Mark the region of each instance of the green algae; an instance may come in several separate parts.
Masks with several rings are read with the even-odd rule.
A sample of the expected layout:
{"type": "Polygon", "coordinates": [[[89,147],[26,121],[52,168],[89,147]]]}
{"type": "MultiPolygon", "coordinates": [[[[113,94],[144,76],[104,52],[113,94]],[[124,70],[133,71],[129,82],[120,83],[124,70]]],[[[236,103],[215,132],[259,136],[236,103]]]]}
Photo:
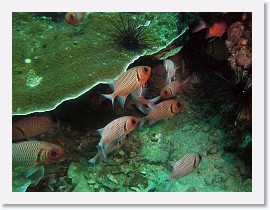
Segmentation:
{"type": "MultiPolygon", "coordinates": [[[[109,32],[114,29],[107,23],[103,17],[109,15],[113,18],[119,18],[118,13],[91,13],[88,19],[84,20],[79,24],[75,26],[69,25],[63,20],[59,22],[53,22],[47,18],[39,18],[32,13],[13,13],[12,60],[13,63],[12,72],[13,81],[12,81],[13,115],[17,115],[28,114],[34,112],[41,112],[54,109],[57,105],[66,100],[75,98],[87,91],[99,83],[104,83],[109,79],[113,79],[119,76],[127,67],[131,63],[140,56],[145,54],[149,55],[157,52],[168,45],[174,40],[180,36],[176,28],[177,20],[171,13],[140,13],[134,14],[134,18],[144,18],[150,21],[151,31],[148,37],[150,41],[148,49],[140,53],[136,52],[122,50],[112,42],[107,41],[111,39],[109,32]],[[32,70],[42,79],[34,89],[25,84],[29,76],[28,72],[32,70]]],[[[185,32],[187,28],[184,28],[182,32],[185,32]]]]}

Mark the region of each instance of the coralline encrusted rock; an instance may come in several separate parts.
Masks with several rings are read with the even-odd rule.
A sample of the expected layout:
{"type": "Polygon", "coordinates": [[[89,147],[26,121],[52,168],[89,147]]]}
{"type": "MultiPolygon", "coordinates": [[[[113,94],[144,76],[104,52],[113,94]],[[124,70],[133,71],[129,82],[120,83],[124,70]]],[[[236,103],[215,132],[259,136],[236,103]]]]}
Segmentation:
{"type": "Polygon", "coordinates": [[[187,26],[180,34],[177,29],[177,19],[172,17],[173,13],[147,13],[125,14],[135,18],[141,18],[145,20],[149,20],[149,26],[140,26],[143,27],[151,27],[151,33],[148,34],[149,38],[149,48],[140,52],[129,51],[120,49],[118,45],[111,41],[113,37],[110,32],[115,29],[102,17],[109,16],[115,20],[119,19],[118,13],[91,13],[89,17],[76,26],[67,24],[65,20],[54,22],[49,19],[43,18],[36,18],[35,13],[13,13],[12,44],[13,49],[12,66],[12,91],[13,115],[27,114],[35,112],[40,112],[54,109],[59,104],[68,99],[76,98],[99,83],[105,83],[109,79],[117,78],[122,72],[126,70],[127,66],[142,55],[150,55],[159,51],[164,48],[186,31],[187,26]],[[31,86],[27,85],[28,73],[31,70],[43,80],[37,85],[31,86]],[[30,59],[32,62],[25,62],[25,59],[30,59]]]}

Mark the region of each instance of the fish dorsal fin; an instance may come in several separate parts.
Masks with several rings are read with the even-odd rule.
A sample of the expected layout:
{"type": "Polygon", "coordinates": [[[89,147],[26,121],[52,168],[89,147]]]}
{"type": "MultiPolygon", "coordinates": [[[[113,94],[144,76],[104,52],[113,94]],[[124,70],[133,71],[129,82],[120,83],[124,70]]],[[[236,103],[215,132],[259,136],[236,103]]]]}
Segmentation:
{"type": "Polygon", "coordinates": [[[97,129],[97,130],[102,137],[103,128],[99,128],[101,129],[97,129]]]}

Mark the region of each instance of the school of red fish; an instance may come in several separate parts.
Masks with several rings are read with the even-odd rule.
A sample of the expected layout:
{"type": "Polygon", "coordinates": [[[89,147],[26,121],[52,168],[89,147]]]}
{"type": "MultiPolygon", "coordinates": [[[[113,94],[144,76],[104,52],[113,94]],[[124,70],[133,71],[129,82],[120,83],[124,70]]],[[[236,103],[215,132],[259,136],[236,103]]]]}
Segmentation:
{"type": "MultiPolygon", "coordinates": [[[[127,135],[137,127],[142,127],[146,121],[149,126],[160,120],[170,118],[179,113],[184,108],[184,102],[175,96],[181,92],[183,87],[189,79],[188,77],[184,82],[177,81],[176,72],[177,68],[175,64],[172,60],[166,59],[164,62],[164,67],[166,71],[165,86],[160,92],[160,95],[150,100],[144,98],[145,86],[151,74],[152,68],[148,66],[140,66],[134,67],[126,71],[122,74],[114,81],[109,84],[112,90],[112,94],[101,94],[107,99],[111,100],[114,108],[114,99],[117,98],[120,104],[124,109],[126,99],[130,94],[134,104],[145,116],[140,118],[133,116],[123,116],[112,121],[103,128],[97,130],[100,134],[101,138],[97,146],[98,151],[95,157],[94,157],[87,162],[94,164],[99,160],[105,160],[107,155],[123,146],[128,140],[127,135]]],[[[26,141],[17,142],[12,144],[12,152],[13,166],[28,166],[25,176],[30,178],[32,176],[37,178],[33,181],[33,185],[37,184],[44,175],[44,166],[61,161],[64,153],[62,146],[42,141],[30,140],[28,139],[50,131],[51,129],[58,128],[59,130],[59,125],[55,123],[47,116],[30,116],[13,123],[12,136],[13,140],[22,139],[26,139],[26,141]]],[[[197,168],[201,158],[199,154],[195,152],[191,152],[184,155],[175,163],[173,172],[168,176],[169,184],[166,190],[170,189],[172,184],[171,180],[175,181],[182,177],[187,175],[197,168]]],[[[80,19],[84,14],[76,14],[70,13],[65,17],[70,20],[70,24],[74,24],[75,18],[80,19]]]]}

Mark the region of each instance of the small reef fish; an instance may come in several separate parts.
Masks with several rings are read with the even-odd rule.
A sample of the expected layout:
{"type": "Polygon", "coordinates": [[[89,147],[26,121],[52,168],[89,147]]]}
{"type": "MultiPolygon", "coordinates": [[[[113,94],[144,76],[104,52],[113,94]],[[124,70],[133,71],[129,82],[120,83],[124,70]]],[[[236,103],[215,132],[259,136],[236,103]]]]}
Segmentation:
{"type": "MultiPolygon", "coordinates": [[[[108,145],[106,149],[105,150],[106,156],[111,153],[121,148],[129,139],[127,136],[126,138],[122,139],[122,140],[108,145]]],[[[95,165],[95,164],[99,159],[102,160],[104,159],[102,154],[100,153],[102,152],[98,152],[93,158],[88,161],[90,163],[95,165]]]]}
{"type": "Polygon", "coordinates": [[[183,88],[190,79],[192,77],[190,76],[181,83],[177,80],[173,81],[167,85],[161,90],[160,95],[161,98],[166,99],[171,98],[175,96],[176,96],[179,92],[180,94],[183,88]]]}
{"type": "Polygon", "coordinates": [[[138,66],[130,69],[125,72],[116,79],[113,84],[110,85],[114,92],[111,94],[101,94],[105,97],[111,100],[112,101],[112,105],[114,105],[114,98],[118,96],[119,101],[122,107],[124,107],[125,101],[128,95],[133,91],[139,88],[146,83],[150,76],[151,72],[151,68],[148,66],[138,66]]]}
{"type": "Polygon", "coordinates": [[[177,160],[173,165],[173,171],[172,173],[168,175],[169,182],[165,190],[166,191],[170,191],[171,187],[175,184],[176,181],[185,176],[191,173],[193,170],[198,168],[198,166],[202,159],[200,154],[196,152],[188,152],[177,160]]]}
{"type": "Polygon", "coordinates": [[[81,21],[86,17],[86,13],[84,12],[67,12],[65,16],[65,18],[66,22],[72,25],[76,25],[77,24],[81,21]]]}
{"type": "Polygon", "coordinates": [[[139,120],[135,117],[131,116],[124,116],[114,120],[108,124],[103,128],[97,130],[101,134],[101,139],[97,146],[98,150],[98,151],[102,153],[104,159],[106,159],[106,148],[111,144],[113,144],[120,141],[129,133],[136,128],[137,125],[139,120]]]}
{"type": "Polygon", "coordinates": [[[206,39],[212,37],[221,37],[226,31],[228,27],[225,21],[222,20],[218,21],[213,22],[215,23],[209,24],[202,20],[200,20],[198,25],[192,30],[193,33],[197,32],[203,29],[207,28],[207,32],[205,38],[206,39]]]}
{"type": "Polygon", "coordinates": [[[35,185],[40,181],[44,175],[44,166],[49,165],[58,161],[59,161],[64,153],[63,149],[59,146],[48,142],[42,141],[37,141],[32,140],[28,141],[24,141],[12,144],[12,163],[13,167],[18,166],[29,166],[25,174],[26,178],[28,178],[33,182],[31,183],[35,185]]]}
{"type": "Polygon", "coordinates": [[[21,139],[25,139],[36,136],[40,134],[48,132],[50,129],[55,128],[59,129],[59,123],[56,123],[54,122],[46,116],[30,116],[17,121],[12,125],[12,139],[16,140],[21,139]]]}
{"type": "Polygon", "coordinates": [[[143,95],[143,87],[140,87],[140,88],[136,90],[131,93],[131,97],[134,103],[139,110],[145,114],[149,113],[148,112],[145,107],[146,106],[147,106],[151,109],[155,109],[155,103],[160,100],[160,96],[158,96],[150,100],[144,98],[143,95]]]}
{"type": "Polygon", "coordinates": [[[175,76],[176,70],[177,69],[175,64],[172,60],[168,59],[164,60],[164,67],[166,71],[166,84],[169,84],[175,76]]]}
{"type": "Polygon", "coordinates": [[[182,110],[184,102],[179,100],[173,99],[171,99],[158,103],[156,106],[154,110],[149,110],[149,111],[148,115],[140,119],[140,127],[147,121],[149,121],[150,126],[151,125],[162,119],[166,119],[171,117],[178,113],[182,110]]]}

